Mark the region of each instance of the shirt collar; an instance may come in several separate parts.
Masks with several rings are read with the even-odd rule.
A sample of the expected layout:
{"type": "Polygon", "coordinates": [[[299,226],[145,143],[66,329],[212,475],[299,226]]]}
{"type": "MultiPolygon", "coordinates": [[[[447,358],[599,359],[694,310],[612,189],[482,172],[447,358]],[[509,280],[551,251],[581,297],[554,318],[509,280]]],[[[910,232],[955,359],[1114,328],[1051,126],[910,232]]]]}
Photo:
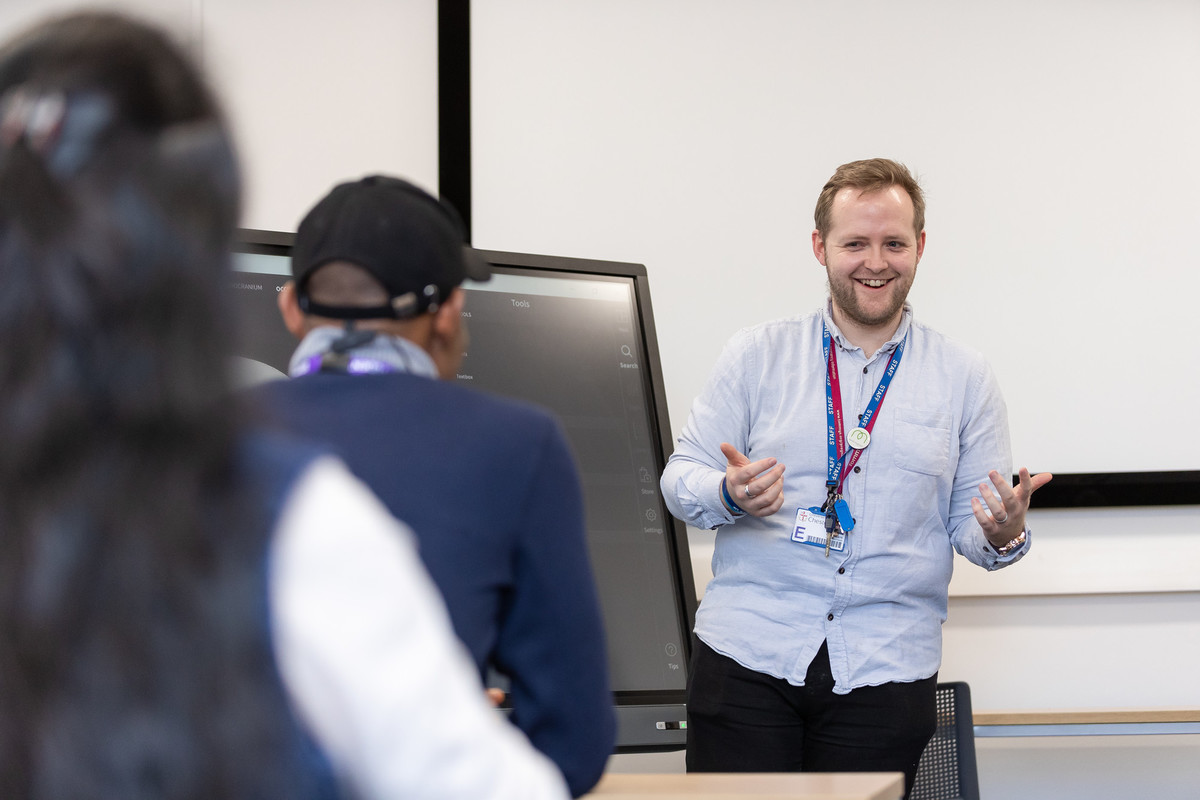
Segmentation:
{"type": "MultiPolygon", "coordinates": [[[[352,356],[375,360],[386,364],[397,371],[434,379],[438,377],[437,367],[427,352],[416,344],[405,338],[378,332],[372,341],[348,351],[352,356]]],[[[319,326],[310,331],[299,344],[289,363],[289,376],[302,374],[304,365],[315,355],[321,355],[330,351],[334,342],[343,335],[344,329],[333,326],[319,326]]]]}
{"type": "MultiPolygon", "coordinates": [[[[877,354],[890,355],[904,339],[908,332],[913,318],[913,310],[911,304],[906,301],[903,309],[901,321],[891,339],[881,347],[877,354]]],[[[858,346],[854,345],[847,340],[834,321],[832,310],[832,299],[827,297],[826,303],[822,311],[822,318],[830,333],[839,348],[845,351],[862,350],[858,346]]]]}

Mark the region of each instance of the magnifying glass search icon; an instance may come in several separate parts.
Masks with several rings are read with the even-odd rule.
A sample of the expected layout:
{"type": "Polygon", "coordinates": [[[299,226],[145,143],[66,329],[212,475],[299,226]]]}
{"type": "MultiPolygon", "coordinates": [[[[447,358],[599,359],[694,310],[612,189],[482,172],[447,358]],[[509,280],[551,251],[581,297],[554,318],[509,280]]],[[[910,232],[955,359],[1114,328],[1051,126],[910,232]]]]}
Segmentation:
{"type": "Polygon", "coordinates": [[[623,345],[621,348],[621,352],[623,356],[631,357],[632,355],[629,345],[623,345]]]}

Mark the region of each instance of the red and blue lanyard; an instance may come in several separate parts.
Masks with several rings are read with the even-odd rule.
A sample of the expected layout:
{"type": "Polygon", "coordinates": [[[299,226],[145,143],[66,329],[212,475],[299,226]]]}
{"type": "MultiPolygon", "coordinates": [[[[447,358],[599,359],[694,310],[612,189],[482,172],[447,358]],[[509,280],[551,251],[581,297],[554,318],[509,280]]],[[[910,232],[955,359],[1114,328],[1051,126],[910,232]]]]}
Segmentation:
{"type": "MultiPolygon", "coordinates": [[[[854,467],[862,454],[863,450],[845,446],[845,428],[836,355],[832,346],[831,335],[827,326],[823,326],[823,351],[827,365],[826,387],[827,391],[827,446],[828,452],[827,485],[828,495],[825,505],[820,508],[827,514],[826,529],[831,532],[835,517],[843,532],[849,532],[854,524],[847,505],[840,494],[847,475],[854,467]]],[[[862,416],[860,426],[870,434],[890,384],[901,361],[907,338],[907,333],[890,356],[886,369],[862,416]]]]}

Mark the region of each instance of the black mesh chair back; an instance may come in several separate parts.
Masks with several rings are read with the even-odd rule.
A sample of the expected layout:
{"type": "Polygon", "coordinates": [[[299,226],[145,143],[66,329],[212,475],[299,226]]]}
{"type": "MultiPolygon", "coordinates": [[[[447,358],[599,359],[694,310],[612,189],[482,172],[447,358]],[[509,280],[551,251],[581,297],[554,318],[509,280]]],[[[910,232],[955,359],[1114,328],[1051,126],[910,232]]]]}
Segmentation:
{"type": "Polygon", "coordinates": [[[974,730],[969,687],[965,682],[938,683],[936,692],[937,714],[937,729],[921,757],[912,790],[906,800],[979,800],[979,791],[974,738],[974,730]]]}

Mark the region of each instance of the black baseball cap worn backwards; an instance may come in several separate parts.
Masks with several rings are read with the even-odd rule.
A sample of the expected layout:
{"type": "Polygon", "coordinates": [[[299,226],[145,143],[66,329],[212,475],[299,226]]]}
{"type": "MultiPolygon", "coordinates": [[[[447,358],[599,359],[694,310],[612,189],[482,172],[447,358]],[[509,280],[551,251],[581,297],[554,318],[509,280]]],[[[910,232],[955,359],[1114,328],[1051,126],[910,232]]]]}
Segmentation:
{"type": "Polygon", "coordinates": [[[338,184],[308,212],[298,227],[292,250],[292,268],[300,307],[305,313],[341,320],[388,318],[405,320],[436,309],[451,291],[466,279],[487,281],[492,269],[465,241],[465,228],[455,208],[403,179],[373,174],[356,181],[338,184]],[[319,267],[333,261],[348,261],[366,270],[382,283],[389,295],[388,305],[367,307],[328,306],[310,301],[305,286],[308,277],[319,267]]]}

